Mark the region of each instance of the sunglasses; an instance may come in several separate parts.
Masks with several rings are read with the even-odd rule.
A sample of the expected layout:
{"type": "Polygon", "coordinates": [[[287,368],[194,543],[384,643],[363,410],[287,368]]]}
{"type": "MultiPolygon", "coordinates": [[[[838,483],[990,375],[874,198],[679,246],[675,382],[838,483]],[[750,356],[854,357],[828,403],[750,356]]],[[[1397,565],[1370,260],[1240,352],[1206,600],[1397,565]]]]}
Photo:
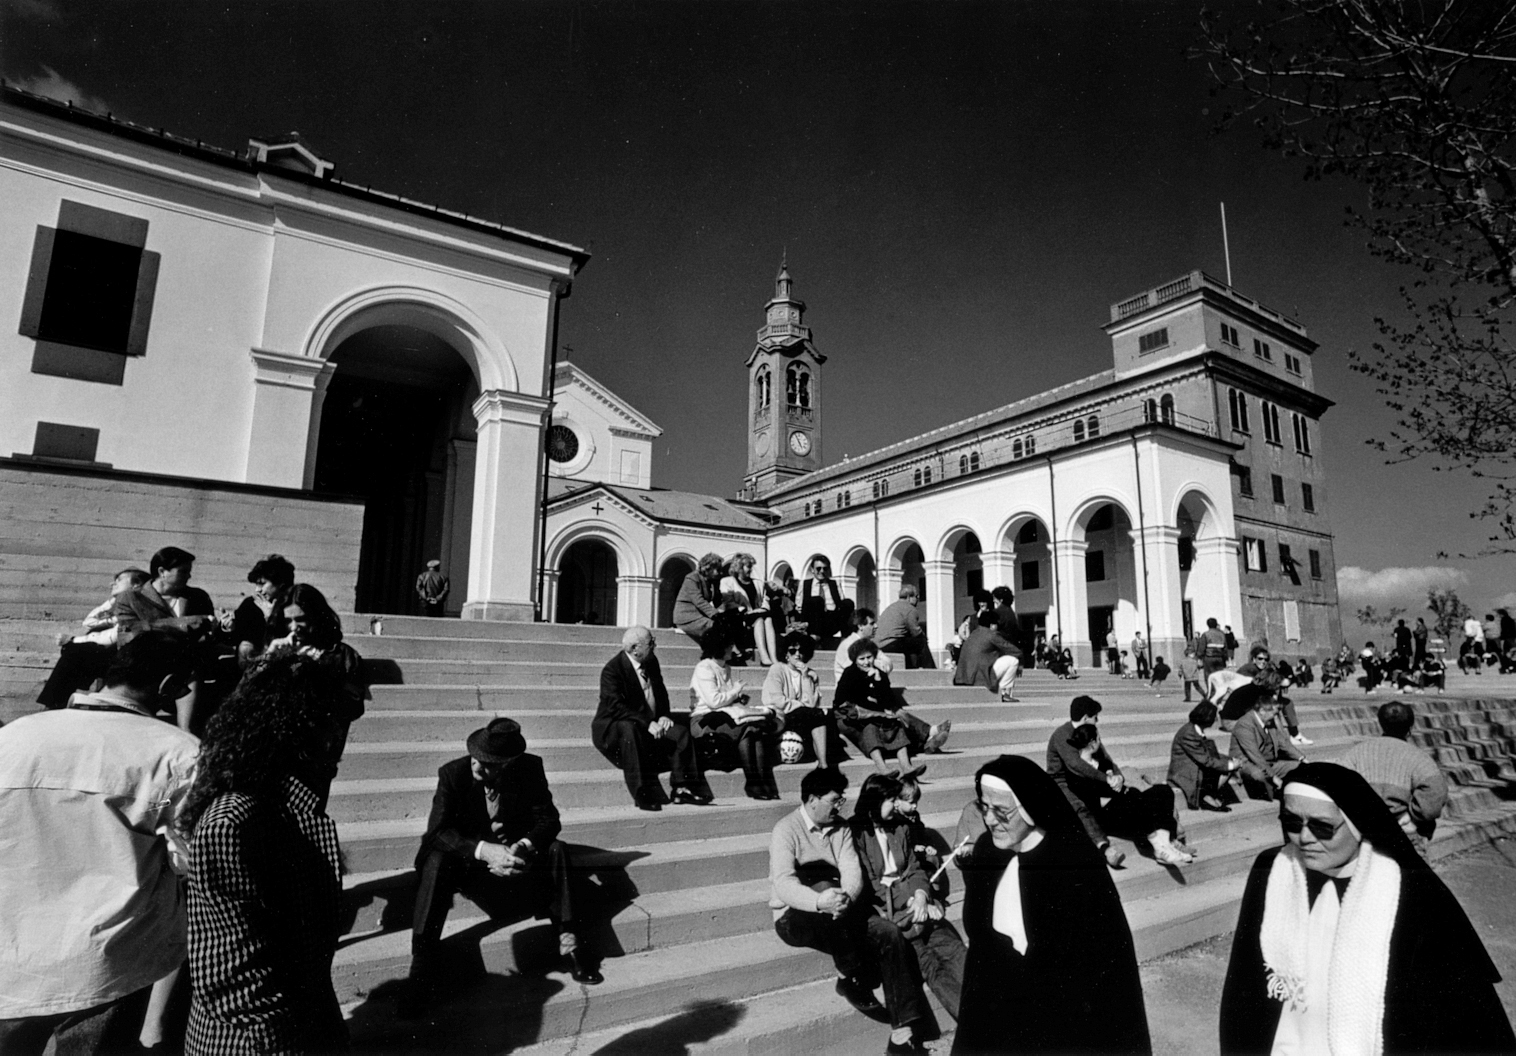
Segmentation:
{"type": "Polygon", "coordinates": [[[978,809],[987,817],[993,818],[1002,824],[1009,824],[1020,815],[1016,809],[1009,810],[978,801],[978,809]]]}
{"type": "Polygon", "coordinates": [[[1345,820],[1335,824],[1321,819],[1304,819],[1292,813],[1281,811],[1280,820],[1283,831],[1289,835],[1298,835],[1307,828],[1316,840],[1325,843],[1333,839],[1345,824],[1345,820]]]}

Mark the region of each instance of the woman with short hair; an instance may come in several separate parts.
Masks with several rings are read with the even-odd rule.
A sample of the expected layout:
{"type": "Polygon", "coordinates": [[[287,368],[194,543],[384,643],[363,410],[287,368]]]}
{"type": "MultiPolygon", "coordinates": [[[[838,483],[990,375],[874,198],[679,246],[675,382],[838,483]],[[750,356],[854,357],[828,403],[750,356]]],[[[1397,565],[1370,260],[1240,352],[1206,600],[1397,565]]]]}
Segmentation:
{"type": "Polygon", "coordinates": [[[782,717],[785,734],[793,733],[800,737],[803,744],[808,740],[814,751],[818,770],[829,768],[840,764],[842,752],[832,704],[824,700],[819,689],[819,678],[809,664],[815,653],[814,641],[806,634],[794,631],[783,639],[784,659],[770,666],[762,691],[762,702],[782,717]]]}
{"type": "Polygon", "coordinates": [[[744,771],[746,796],[758,800],[776,800],[780,798],[773,772],[776,750],[773,744],[782,723],[772,706],[751,703],[746,687],[731,676],[730,663],[739,651],[733,627],[717,622],[701,638],[701,659],[694,669],[690,686],[692,735],[696,738],[706,767],[728,771],[740,766],[744,771]]]}
{"type": "Polygon", "coordinates": [[[718,586],[722,576],[723,560],[719,554],[707,553],[700,560],[696,568],[686,576],[678,591],[672,613],[672,618],[676,628],[698,643],[715,622],[720,602],[718,586]]]}
{"type": "Polygon", "coordinates": [[[1171,744],[1171,755],[1167,778],[1168,783],[1180,792],[1188,808],[1225,812],[1230,810],[1223,799],[1221,786],[1241,764],[1238,760],[1222,755],[1212,739],[1205,735],[1205,731],[1216,724],[1219,712],[1215,705],[1202,701],[1190,710],[1187,721],[1175,734],[1171,744]]]}
{"type": "Polygon", "coordinates": [[[1516,1040],[1494,984],[1502,978],[1457,900],[1416,851],[1380,797],[1361,775],[1335,763],[1300,765],[1285,779],[1279,816],[1285,843],[1257,856],[1244,892],[1221,1001],[1220,1048],[1222,1053],[1483,1053],[1516,1051],[1516,1040]]]}
{"type": "Polygon", "coordinates": [[[883,758],[887,752],[896,755],[899,775],[918,776],[925,772],[925,766],[912,766],[910,756],[912,740],[888,677],[874,666],[879,649],[871,639],[859,639],[848,648],[848,656],[852,666],[845,669],[836,686],[833,705],[841,732],[872,760],[878,773],[890,773],[883,758]]]}
{"type": "Polygon", "coordinates": [[[255,585],[254,592],[244,599],[233,614],[230,638],[236,643],[237,659],[244,667],[260,655],[269,643],[289,634],[283,608],[294,585],[296,572],[294,565],[281,554],[270,554],[257,561],[247,575],[247,582],[255,585]]]}

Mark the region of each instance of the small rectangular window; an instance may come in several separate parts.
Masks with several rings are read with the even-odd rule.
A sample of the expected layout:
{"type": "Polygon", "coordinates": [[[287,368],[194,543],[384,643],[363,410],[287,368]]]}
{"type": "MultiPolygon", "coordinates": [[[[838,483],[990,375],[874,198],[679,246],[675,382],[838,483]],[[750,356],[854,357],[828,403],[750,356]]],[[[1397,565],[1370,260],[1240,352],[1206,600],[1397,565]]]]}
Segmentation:
{"type": "Polygon", "coordinates": [[[1288,544],[1280,543],[1278,547],[1279,557],[1279,562],[1282,569],[1288,569],[1292,563],[1292,557],[1291,548],[1288,544]]]}
{"type": "Polygon", "coordinates": [[[1309,421],[1303,415],[1291,414],[1295,446],[1297,452],[1307,455],[1311,454],[1311,448],[1309,432],[1309,421]]]}
{"type": "Polygon", "coordinates": [[[1145,354],[1165,346],[1169,343],[1168,333],[1166,327],[1161,329],[1139,336],[1139,354],[1145,354]]]}
{"type": "Polygon", "coordinates": [[[1285,489],[1283,477],[1278,474],[1271,474],[1272,497],[1274,502],[1281,505],[1285,503],[1285,489]]]}
{"type": "Polygon", "coordinates": [[[1100,582],[1105,580],[1105,568],[1103,551],[1093,550],[1085,552],[1085,569],[1087,582],[1100,582]]]}
{"type": "Polygon", "coordinates": [[[1040,564],[1036,561],[1024,561],[1020,565],[1021,590],[1033,590],[1040,589],[1040,564]]]}
{"type": "Polygon", "coordinates": [[[1287,352],[1284,355],[1285,366],[1287,371],[1298,376],[1302,374],[1302,365],[1299,357],[1287,352]]]}
{"type": "Polygon", "coordinates": [[[1313,484],[1306,482],[1302,482],[1301,486],[1302,496],[1302,508],[1308,512],[1315,512],[1313,484]]]}
{"type": "Polygon", "coordinates": [[[1263,422],[1264,437],[1266,442],[1277,445],[1281,443],[1278,409],[1276,405],[1263,400],[1260,405],[1263,422]]]}
{"type": "Polygon", "coordinates": [[[1272,353],[1269,344],[1256,338],[1254,340],[1254,351],[1256,356],[1272,363],[1272,353]]]}
{"type": "Polygon", "coordinates": [[[34,457],[84,462],[94,462],[97,454],[100,429],[39,421],[36,428],[32,453],[34,457]]]}
{"type": "Polygon", "coordinates": [[[1315,580],[1323,579],[1322,572],[1321,552],[1317,550],[1312,549],[1308,551],[1309,570],[1311,578],[1315,580]]]}
{"type": "Polygon", "coordinates": [[[1246,433],[1250,432],[1250,427],[1246,397],[1243,393],[1233,388],[1228,388],[1228,401],[1231,427],[1235,431],[1246,433]]]}
{"type": "Polygon", "coordinates": [[[1233,469],[1238,481],[1239,495],[1252,498],[1254,494],[1252,481],[1251,468],[1244,466],[1238,466],[1233,469]]]}
{"type": "Polygon", "coordinates": [[[1250,572],[1267,572],[1266,552],[1262,540],[1254,538],[1243,537],[1246,570],[1250,572]]]}
{"type": "Polygon", "coordinates": [[[1221,329],[1222,341],[1227,344],[1234,347],[1240,347],[1240,338],[1236,328],[1226,323],[1221,323],[1221,329]]]}

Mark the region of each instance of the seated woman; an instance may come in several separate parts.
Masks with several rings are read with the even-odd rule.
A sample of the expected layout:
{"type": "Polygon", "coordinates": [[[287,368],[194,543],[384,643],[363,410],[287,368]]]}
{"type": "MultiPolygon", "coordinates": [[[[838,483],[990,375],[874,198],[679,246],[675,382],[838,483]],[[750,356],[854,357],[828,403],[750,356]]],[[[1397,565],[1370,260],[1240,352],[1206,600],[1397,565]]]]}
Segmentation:
{"type": "Polygon", "coordinates": [[[900,776],[918,776],[925,772],[925,766],[912,767],[910,755],[913,746],[920,750],[932,750],[940,746],[939,733],[945,738],[945,731],[932,726],[925,740],[920,740],[920,729],[926,725],[903,711],[887,677],[873,665],[879,649],[871,639],[859,639],[848,648],[848,655],[852,665],[845,669],[837,684],[834,696],[834,706],[840,731],[872,760],[879,774],[890,772],[884,761],[885,752],[896,755],[900,776]],[[917,727],[915,739],[909,723],[917,727]]]}
{"type": "Polygon", "coordinates": [[[1380,797],[1362,776],[1335,763],[1300,765],[1284,780],[1280,818],[1285,843],[1258,855],[1245,888],[1221,1000],[1219,1049],[1223,1054],[1277,1052],[1487,1053],[1516,1051],[1516,1039],[1495,987],[1499,972],[1457,900],[1416,851],[1380,797]]]}
{"type": "Polygon", "coordinates": [[[726,566],[726,575],[720,580],[719,589],[723,603],[733,607],[742,617],[743,638],[739,645],[746,650],[751,650],[759,663],[768,666],[782,659],[775,652],[774,626],[771,619],[763,586],[752,578],[752,571],[757,561],[752,554],[739,552],[731,557],[726,566]]]}
{"type": "Polygon", "coordinates": [[[922,991],[923,980],[956,1020],[959,1008],[966,949],[960,935],[946,919],[946,905],[932,897],[929,874],[915,852],[910,837],[911,828],[900,812],[901,781],[893,775],[873,774],[864,780],[850,823],[854,843],[866,886],[860,900],[868,908],[870,932],[896,930],[909,944],[915,955],[915,964],[905,964],[906,971],[895,973],[885,995],[891,1018],[893,1046],[929,1040],[939,1035],[938,1026],[922,991]]]}
{"type": "Polygon", "coordinates": [[[271,641],[284,637],[289,630],[283,609],[295,582],[295,566],[281,555],[271,554],[255,563],[247,576],[247,581],[255,585],[254,593],[245,598],[232,615],[231,640],[236,643],[238,661],[244,667],[259,656],[271,641]]]}
{"type": "Polygon", "coordinates": [[[1205,735],[1205,731],[1216,724],[1218,709],[1210,703],[1202,702],[1191,709],[1187,721],[1176,733],[1172,741],[1167,782],[1181,794],[1188,808],[1225,812],[1230,810],[1221,787],[1241,765],[1239,761],[1221,754],[1213,741],[1205,735]]]}
{"type": "Polygon", "coordinates": [[[762,703],[782,718],[784,731],[796,733],[813,747],[818,770],[840,765],[843,755],[832,705],[824,701],[819,689],[819,679],[809,664],[815,653],[814,641],[806,634],[797,632],[786,636],[783,642],[785,658],[770,667],[762,691],[762,703]]]}
{"type": "Polygon", "coordinates": [[[776,800],[780,798],[773,774],[773,761],[778,755],[770,742],[777,736],[781,721],[773,708],[752,704],[745,686],[731,677],[730,662],[738,653],[738,644],[731,625],[717,621],[701,638],[702,658],[695,667],[690,685],[691,707],[691,733],[695,737],[706,767],[730,771],[740,765],[744,772],[746,796],[759,800],[776,800]]]}
{"type": "Polygon", "coordinates": [[[335,760],[340,760],[344,751],[350,725],[365,713],[365,704],[372,696],[361,656],[344,641],[340,619],[320,591],[310,584],[300,583],[292,587],[284,604],[283,615],[290,633],[268,643],[262,658],[273,659],[293,653],[315,662],[327,674],[327,703],[338,730],[334,744],[335,760]]]}

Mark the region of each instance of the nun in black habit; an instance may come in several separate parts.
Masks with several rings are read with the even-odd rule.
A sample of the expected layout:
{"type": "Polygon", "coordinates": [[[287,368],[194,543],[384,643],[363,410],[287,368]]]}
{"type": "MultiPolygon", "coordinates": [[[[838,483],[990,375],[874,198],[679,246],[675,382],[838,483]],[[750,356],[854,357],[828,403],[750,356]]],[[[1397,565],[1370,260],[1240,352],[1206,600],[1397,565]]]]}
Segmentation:
{"type": "Polygon", "coordinates": [[[987,826],[963,869],[965,897],[963,923],[969,944],[953,1055],[1016,1053],[1151,1053],[1151,1045],[1134,946],[1123,908],[1103,856],[1092,844],[1061,790],[1034,761],[1006,754],[982,767],[976,776],[976,799],[987,826]]]}
{"type": "Polygon", "coordinates": [[[1255,862],[1244,893],[1220,1010],[1220,1050],[1224,1054],[1516,1053],[1516,1038],[1493,985],[1501,978],[1457,900],[1421,857],[1364,777],[1334,763],[1310,763],[1294,769],[1283,785],[1280,816],[1286,844],[1263,852],[1255,862]]]}

